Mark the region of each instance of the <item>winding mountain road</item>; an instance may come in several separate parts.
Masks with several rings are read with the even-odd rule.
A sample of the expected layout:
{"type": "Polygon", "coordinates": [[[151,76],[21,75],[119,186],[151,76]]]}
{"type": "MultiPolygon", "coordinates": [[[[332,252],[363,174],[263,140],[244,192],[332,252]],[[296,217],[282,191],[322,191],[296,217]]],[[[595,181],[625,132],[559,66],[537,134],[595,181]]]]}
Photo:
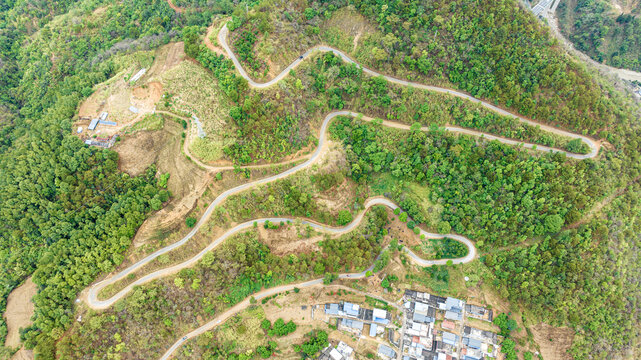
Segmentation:
{"type": "MultiPolygon", "coordinates": [[[[285,178],[308,167],[318,159],[327,143],[327,129],[330,122],[337,116],[346,116],[357,117],[364,121],[372,121],[372,118],[350,111],[334,111],[326,115],[322,123],[317,147],[307,160],[279,174],[235,187],[227,190],[214,199],[192,230],[180,240],[151,254],[116,274],[101,281],[90,287],[86,302],[92,309],[106,309],[122,298],[135,286],[175,273],[181,269],[193,266],[208,252],[214,249],[232,235],[267,221],[276,223],[294,220],[286,218],[268,218],[251,220],[240,224],[230,229],[189,260],[148,274],[138,279],[107,300],[98,300],[98,293],[107,286],[118,282],[158,257],[180,247],[190,240],[209,219],[215,208],[231,196],[251,188],[285,178]]],[[[600,145],[590,138],[541,124],[513,114],[507,111],[458,91],[415,83],[383,75],[367,68],[363,68],[364,73],[374,76],[380,76],[393,83],[431,91],[449,94],[475,102],[502,115],[513,116],[521,121],[560,135],[583,140],[590,148],[590,153],[583,155],[495,136],[472,130],[456,127],[445,127],[449,131],[481,137],[512,145],[519,145],[540,151],[565,153],[569,157],[577,159],[594,158],[598,153],[600,145]]],[[[227,43],[228,28],[224,26],[219,33],[218,40],[234,63],[241,75],[255,88],[266,88],[283,79],[289,72],[315,51],[332,52],[341,57],[344,61],[357,64],[341,51],[325,46],[317,46],[307,51],[273,79],[265,83],[257,83],[249,77],[227,43]]],[[[396,204],[385,198],[373,198],[366,201],[365,208],[348,226],[336,228],[306,220],[302,222],[319,231],[335,234],[350,232],[361,223],[366,210],[375,205],[383,205],[393,209],[399,208],[396,204]]],[[[163,358],[167,358],[186,340],[216,326],[248,303],[250,299],[246,299],[212,321],[184,336],[170,348],[163,358]]],[[[476,248],[470,240],[457,234],[433,234],[420,229],[420,233],[428,238],[451,238],[461,242],[468,248],[468,254],[464,257],[452,260],[454,264],[471,262],[477,255],[476,248]]],[[[315,286],[322,283],[322,278],[298,284],[292,284],[265,290],[254,296],[258,299],[297,287],[315,286]]],[[[425,260],[416,255],[409,248],[404,248],[413,262],[421,266],[444,265],[449,259],[433,260],[425,260]]],[[[366,276],[367,271],[372,269],[373,265],[368,269],[359,273],[340,274],[339,278],[348,279],[358,279],[366,276]]],[[[410,129],[408,125],[383,120],[382,125],[402,129],[410,129]]],[[[222,169],[234,167],[220,167],[210,166],[200,163],[201,166],[212,169],[222,169]]],[[[274,165],[255,165],[258,167],[274,165]]],[[[429,130],[423,126],[422,131],[429,130]]]]}
{"type": "MultiPolygon", "coordinates": [[[[248,298],[243,301],[230,308],[209,322],[185,335],[175,342],[160,359],[165,360],[170,359],[172,354],[187,341],[217,327],[233,316],[242,311],[251,305],[251,298],[248,298]]],[[[291,291],[295,288],[304,288],[323,285],[323,279],[317,279],[300,283],[285,285],[273,288],[267,289],[253,295],[255,300],[259,300],[280,293],[287,291],[291,291]]],[[[373,294],[366,293],[352,288],[340,285],[328,285],[327,288],[338,288],[370,297],[384,301],[395,308],[402,313],[405,310],[399,305],[377,296],[373,294]]],[[[354,279],[365,277],[365,272],[352,274],[341,274],[338,278],[347,277],[354,279]]]]}
{"type": "MultiPolygon", "coordinates": [[[[118,273],[93,285],[89,290],[87,302],[90,307],[97,309],[102,309],[108,307],[127,293],[132,287],[172,273],[178,269],[195,264],[206,252],[211,250],[232,234],[248,227],[246,222],[228,231],[226,235],[216,240],[193,258],[185,262],[147,275],[141,278],[108,300],[98,300],[97,294],[105,287],[118,281],[162,255],[174,250],[183,245],[192,238],[207,221],[215,208],[231,196],[248,189],[284,178],[310,166],[318,159],[327,141],[327,128],[332,119],[338,116],[347,116],[358,117],[365,121],[374,120],[369,117],[349,111],[335,111],[328,114],[322,123],[320,131],[318,145],[309,158],[304,162],[276,175],[237,186],[222,193],[211,203],[192,230],[180,240],[149,255],[118,273]]],[[[267,87],[279,81],[287,75],[289,71],[316,50],[309,50],[303,56],[292,63],[274,79],[266,83],[260,84],[253,81],[248,76],[229,47],[226,40],[228,31],[225,25],[219,33],[219,40],[234,62],[241,75],[249,81],[251,86],[260,87],[267,87]]],[[[589,138],[550,127],[550,131],[566,136],[583,140],[590,146],[591,152],[585,155],[568,153],[563,151],[542,146],[536,146],[536,150],[543,151],[560,151],[570,157],[581,159],[595,157],[600,146],[589,138]]],[[[490,104],[485,103],[470,96],[456,91],[413,83],[385,76],[387,80],[395,83],[448,93],[464,98],[476,101],[489,108],[504,114],[509,113],[490,104]]],[[[534,148],[535,145],[512,140],[457,127],[446,127],[450,131],[479,136],[509,144],[534,148]]],[[[452,234],[447,236],[462,242],[470,249],[468,257],[454,260],[458,262],[472,261],[476,249],[467,238],[452,234]]],[[[322,46],[317,48],[321,50],[334,52],[349,62],[354,62],[341,52],[332,48],[322,46]]],[[[409,129],[408,125],[387,121],[383,121],[382,125],[402,129],[409,129]]],[[[433,264],[428,262],[410,254],[414,262],[426,264],[433,264]]],[[[279,222],[281,219],[262,219],[262,221],[270,221],[279,222]]],[[[370,70],[365,71],[377,76],[381,74],[370,70]]],[[[537,123],[518,117],[523,121],[538,125],[537,123]]],[[[394,204],[390,202],[383,205],[395,208],[394,204]]],[[[321,225],[317,225],[320,230],[327,228],[321,225]]],[[[428,130],[425,126],[421,130],[428,130]]],[[[359,225],[353,221],[354,226],[359,225]]]]}
{"type": "Polygon", "coordinates": [[[585,53],[577,49],[572,42],[564,36],[560,30],[557,17],[556,16],[556,10],[561,1],[562,0],[541,0],[538,4],[531,9],[535,16],[539,16],[546,19],[553,36],[555,36],[564,47],[568,53],[593,66],[606,74],[613,74],[624,80],[631,81],[641,81],[641,72],[620,68],[616,68],[599,62],[593,59],[585,53]]]}
{"type": "MultiPolygon", "coordinates": [[[[539,145],[536,150],[561,152],[574,159],[584,159],[596,157],[600,148],[600,144],[587,137],[563,130],[517,115],[465,93],[450,89],[413,82],[391,77],[362,66],[343,52],[332,47],[321,45],[311,48],[296,59],[274,78],[264,83],[259,83],[250,78],[235,54],[230,47],[227,41],[229,30],[225,24],[218,33],[218,41],[234,64],[241,76],[246,79],[251,87],[261,89],[269,87],[277,83],[287,76],[291,70],[295,68],[315,52],[331,52],[347,63],[351,63],[360,66],[365,74],[377,77],[382,77],[388,82],[409,87],[452,95],[476,103],[501,115],[514,117],[520,121],[549,132],[574,139],[580,139],[589,146],[590,150],[589,154],[576,154],[557,149],[553,149],[539,145]]],[[[445,127],[449,131],[490,138],[491,135],[476,131],[457,127],[445,127]]],[[[492,138],[504,143],[512,145],[524,144],[527,148],[532,148],[534,144],[529,144],[492,135],[492,138]]]]}

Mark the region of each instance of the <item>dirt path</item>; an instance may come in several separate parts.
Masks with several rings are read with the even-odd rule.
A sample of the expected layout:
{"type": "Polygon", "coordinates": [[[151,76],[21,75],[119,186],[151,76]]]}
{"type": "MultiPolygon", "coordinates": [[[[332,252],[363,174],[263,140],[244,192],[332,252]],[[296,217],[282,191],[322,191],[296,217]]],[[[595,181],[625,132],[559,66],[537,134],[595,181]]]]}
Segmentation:
{"type": "Polygon", "coordinates": [[[611,194],[602,200],[596,203],[583,218],[567,227],[569,229],[573,229],[578,227],[583,224],[587,223],[590,219],[600,212],[602,208],[609,204],[616,198],[623,194],[627,191],[629,187],[641,179],[641,175],[638,176],[623,187],[617,189],[611,194]]]}
{"type": "Polygon", "coordinates": [[[174,4],[172,0],[167,0],[167,1],[169,5],[175,12],[179,13],[183,13],[184,11],[184,9],[179,7],[174,4]]]}
{"type": "Polygon", "coordinates": [[[5,343],[5,346],[14,348],[20,346],[20,338],[19,329],[28,327],[31,323],[31,317],[34,313],[34,305],[31,299],[37,292],[37,288],[36,284],[32,282],[31,278],[28,278],[25,283],[12,291],[8,297],[6,310],[4,315],[7,323],[8,333],[5,343]]]}
{"type": "Polygon", "coordinates": [[[220,55],[225,55],[224,49],[214,45],[211,41],[211,38],[210,40],[212,34],[215,29],[215,24],[213,23],[208,27],[204,40],[205,45],[212,51],[220,55]]]}

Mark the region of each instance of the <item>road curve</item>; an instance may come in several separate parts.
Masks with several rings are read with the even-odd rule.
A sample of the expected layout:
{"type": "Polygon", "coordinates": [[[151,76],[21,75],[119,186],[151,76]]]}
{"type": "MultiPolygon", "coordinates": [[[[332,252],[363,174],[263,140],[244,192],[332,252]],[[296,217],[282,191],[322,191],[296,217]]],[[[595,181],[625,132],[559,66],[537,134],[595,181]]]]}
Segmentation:
{"type": "Polygon", "coordinates": [[[575,55],[578,59],[582,60],[586,63],[590,64],[605,73],[613,74],[624,80],[631,81],[641,81],[641,72],[639,72],[627,69],[614,67],[598,62],[585,53],[577,49],[571,41],[564,36],[560,30],[557,17],[556,16],[556,10],[561,0],[556,0],[552,3],[546,3],[547,7],[542,10],[538,15],[542,18],[546,19],[553,36],[555,36],[559,41],[571,55],[575,55]]]}
{"type": "MultiPolygon", "coordinates": [[[[108,307],[128,293],[135,286],[169,274],[180,269],[193,265],[208,251],[212,249],[234,232],[247,228],[252,225],[254,221],[241,224],[225,233],[226,235],[216,240],[193,258],[183,263],[151,273],[139,279],[122,290],[113,297],[104,301],[98,299],[98,294],[103,288],[124,278],[158,257],[183,245],[192,238],[210,217],[214,209],[228,198],[233,195],[253,187],[269,183],[284,178],[310,166],[319,158],[327,137],[327,128],[332,119],[338,116],[348,116],[357,117],[365,121],[372,121],[373,118],[349,111],[333,111],[325,117],[321,127],[318,146],[307,160],[281,173],[249,183],[243,184],[225,191],[212,201],[198,222],[190,232],[180,240],[157,251],[140,260],[113,276],[99,282],[90,287],[87,302],[89,306],[95,309],[103,309],[108,307]]],[[[515,141],[501,138],[467,129],[449,127],[448,130],[458,132],[482,136],[504,142],[510,141],[517,145],[521,143],[515,141]]],[[[448,236],[463,242],[470,250],[468,256],[473,256],[468,261],[472,259],[475,253],[475,248],[470,241],[457,235],[448,236]]],[[[408,125],[383,120],[382,125],[402,129],[410,129],[408,125]]],[[[547,151],[559,151],[554,149],[538,146],[536,150],[547,151]]],[[[447,260],[441,259],[428,264],[444,264],[447,260]]],[[[267,220],[279,223],[282,219],[271,218],[273,219],[261,219],[263,222],[267,220]]],[[[419,257],[410,255],[417,263],[421,261],[419,257]]],[[[461,263],[460,259],[454,259],[454,263],[461,263]]],[[[384,205],[392,206],[397,207],[390,202],[384,205]]],[[[534,144],[523,144],[533,148],[534,144]]],[[[428,130],[426,126],[421,130],[428,130]]],[[[428,233],[424,234],[434,237],[428,233]]]]}
{"type": "Polygon", "coordinates": [[[192,119],[188,117],[183,116],[167,111],[156,110],[155,113],[169,116],[183,120],[188,124],[187,134],[184,142],[183,143],[183,151],[185,155],[200,167],[206,170],[214,171],[233,170],[237,168],[244,169],[249,169],[270,168],[283,165],[290,165],[294,163],[310,157],[310,155],[305,155],[293,159],[280,162],[272,163],[249,165],[233,166],[235,165],[209,165],[202,162],[189,151],[189,142],[192,130],[192,119]]]}
{"type": "MultiPolygon", "coordinates": [[[[230,237],[244,230],[250,229],[255,225],[261,225],[267,222],[278,223],[296,221],[290,218],[274,218],[256,219],[244,222],[228,230],[193,257],[181,263],[152,272],[138,279],[121,290],[109,299],[99,300],[98,295],[103,288],[118,281],[141,266],[136,263],[115,276],[98,283],[89,289],[88,304],[92,309],[106,309],[125,296],[136,286],[176,273],[182,269],[192,267],[208,253],[217,247],[230,237]]],[[[347,233],[355,229],[362,221],[367,210],[372,206],[383,205],[393,210],[399,207],[387,198],[370,198],[365,204],[365,209],[356,216],[352,222],[343,227],[332,227],[304,219],[301,224],[310,226],[317,231],[335,234],[347,233]]],[[[426,232],[420,228],[420,234],[428,238],[441,238],[448,237],[461,242],[468,248],[468,254],[464,257],[451,260],[456,264],[470,262],[477,256],[476,248],[470,240],[462,236],[454,234],[445,235],[426,232]]],[[[445,265],[449,259],[427,260],[421,258],[405,247],[404,250],[409,254],[412,261],[421,266],[440,265],[445,265]]],[[[343,278],[360,278],[353,274],[345,274],[343,278]]],[[[374,266],[360,273],[361,277],[374,266]]]]}
{"type": "MultiPolygon", "coordinates": [[[[212,320],[182,337],[173,344],[160,359],[165,360],[170,359],[172,354],[187,341],[215,328],[233,316],[252,305],[249,297],[243,301],[230,308],[212,320]]],[[[285,285],[273,288],[267,289],[253,295],[256,301],[282,292],[291,291],[295,288],[305,288],[319,285],[323,285],[323,279],[316,279],[300,283],[285,285]]],[[[341,285],[327,285],[326,288],[339,288],[381,300],[397,309],[398,311],[403,312],[403,308],[397,304],[373,294],[360,291],[356,289],[341,285]]],[[[339,277],[348,275],[352,275],[354,279],[364,277],[364,275],[359,274],[340,274],[339,277]]]]}
{"type": "MultiPolygon", "coordinates": [[[[536,148],[543,151],[553,151],[565,153],[569,157],[577,159],[584,159],[596,157],[600,148],[600,144],[587,137],[546,125],[515,114],[491,104],[478,99],[468,94],[454,90],[404,80],[385,75],[365,67],[353,60],[348,55],[337,49],[322,45],[312,47],[296,59],[274,78],[264,83],[258,83],[249,76],[227,42],[228,30],[226,23],[218,33],[218,40],[242,77],[247,80],[250,86],[261,89],[269,87],[277,83],[287,76],[291,70],[295,68],[315,52],[331,52],[347,63],[351,63],[360,66],[365,73],[372,76],[381,76],[388,82],[419,89],[452,95],[476,103],[501,115],[514,117],[520,121],[558,135],[581,140],[589,146],[590,150],[589,154],[575,154],[538,145],[536,148]]],[[[484,133],[457,127],[446,127],[447,130],[477,136],[484,133]]],[[[496,136],[492,136],[492,138],[507,144],[515,145],[525,143],[496,136]]],[[[529,144],[528,148],[533,148],[534,144],[529,144]]],[[[484,134],[485,137],[490,138],[490,134],[484,134]]]]}

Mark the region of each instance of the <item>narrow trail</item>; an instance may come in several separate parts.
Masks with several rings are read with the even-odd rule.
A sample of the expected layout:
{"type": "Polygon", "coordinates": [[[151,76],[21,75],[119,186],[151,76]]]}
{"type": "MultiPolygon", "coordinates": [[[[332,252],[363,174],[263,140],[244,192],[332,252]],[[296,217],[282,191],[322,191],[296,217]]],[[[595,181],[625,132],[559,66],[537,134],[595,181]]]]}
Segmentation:
{"type": "Polygon", "coordinates": [[[177,6],[173,3],[173,0],[167,0],[169,6],[177,13],[183,13],[184,11],[184,9],[177,6]]]}
{"type": "Polygon", "coordinates": [[[255,169],[277,167],[277,166],[288,165],[298,162],[310,157],[310,155],[306,155],[289,160],[278,162],[250,165],[235,166],[233,165],[213,165],[205,164],[191,153],[189,147],[189,142],[192,131],[192,119],[166,111],[155,111],[155,113],[169,116],[186,121],[188,125],[187,131],[187,135],[183,144],[183,151],[185,155],[200,167],[206,170],[213,171],[233,170],[237,168],[244,169],[255,169]]]}

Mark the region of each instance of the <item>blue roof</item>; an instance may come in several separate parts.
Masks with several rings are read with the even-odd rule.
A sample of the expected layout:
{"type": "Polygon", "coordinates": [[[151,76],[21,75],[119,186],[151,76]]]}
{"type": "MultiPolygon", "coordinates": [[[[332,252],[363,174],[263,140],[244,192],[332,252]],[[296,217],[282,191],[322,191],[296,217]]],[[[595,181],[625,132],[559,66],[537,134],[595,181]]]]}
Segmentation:
{"type": "Polygon", "coordinates": [[[370,329],[369,336],[372,337],[376,337],[377,330],[377,326],[376,324],[372,324],[370,325],[370,329]]]}
{"type": "Polygon", "coordinates": [[[423,324],[431,323],[435,322],[435,319],[431,317],[425,316],[421,314],[415,312],[413,316],[413,321],[416,322],[425,323],[423,324]]]}
{"type": "Polygon", "coordinates": [[[461,311],[463,306],[463,301],[459,299],[448,297],[445,303],[447,311],[448,310],[458,309],[458,311],[461,311]]]}
{"type": "Polygon", "coordinates": [[[382,355],[386,356],[390,358],[396,358],[396,352],[391,348],[385,345],[381,344],[378,349],[378,353],[382,355]]]}
{"type": "Polygon", "coordinates": [[[344,302],[344,312],[349,315],[354,316],[358,316],[359,314],[359,307],[358,305],[346,302],[345,304],[344,302]]]}
{"type": "Polygon", "coordinates": [[[100,119],[92,119],[89,126],[88,127],[89,130],[94,130],[98,124],[99,120],[100,119]]]}
{"type": "Polygon", "coordinates": [[[355,329],[362,330],[363,328],[364,323],[360,321],[348,319],[342,319],[342,322],[344,326],[350,327],[355,329]]]}
{"type": "Polygon", "coordinates": [[[482,343],[480,340],[471,338],[464,338],[463,341],[463,343],[467,345],[469,347],[475,349],[480,349],[482,344],[482,343]]]}
{"type": "Polygon", "coordinates": [[[448,319],[453,320],[460,321],[462,317],[462,313],[449,310],[445,312],[445,318],[448,319]]]}
{"type": "Polygon", "coordinates": [[[338,304],[326,304],[325,306],[325,310],[326,314],[334,315],[338,315],[338,313],[339,309],[338,304]]]}
{"type": "Polygon", "coordinates": [[[452,345],[454,346],[458,340],[458,336],[452,333],[447,332],[443,332],[443,342],[447,344],[452,345]]]}

